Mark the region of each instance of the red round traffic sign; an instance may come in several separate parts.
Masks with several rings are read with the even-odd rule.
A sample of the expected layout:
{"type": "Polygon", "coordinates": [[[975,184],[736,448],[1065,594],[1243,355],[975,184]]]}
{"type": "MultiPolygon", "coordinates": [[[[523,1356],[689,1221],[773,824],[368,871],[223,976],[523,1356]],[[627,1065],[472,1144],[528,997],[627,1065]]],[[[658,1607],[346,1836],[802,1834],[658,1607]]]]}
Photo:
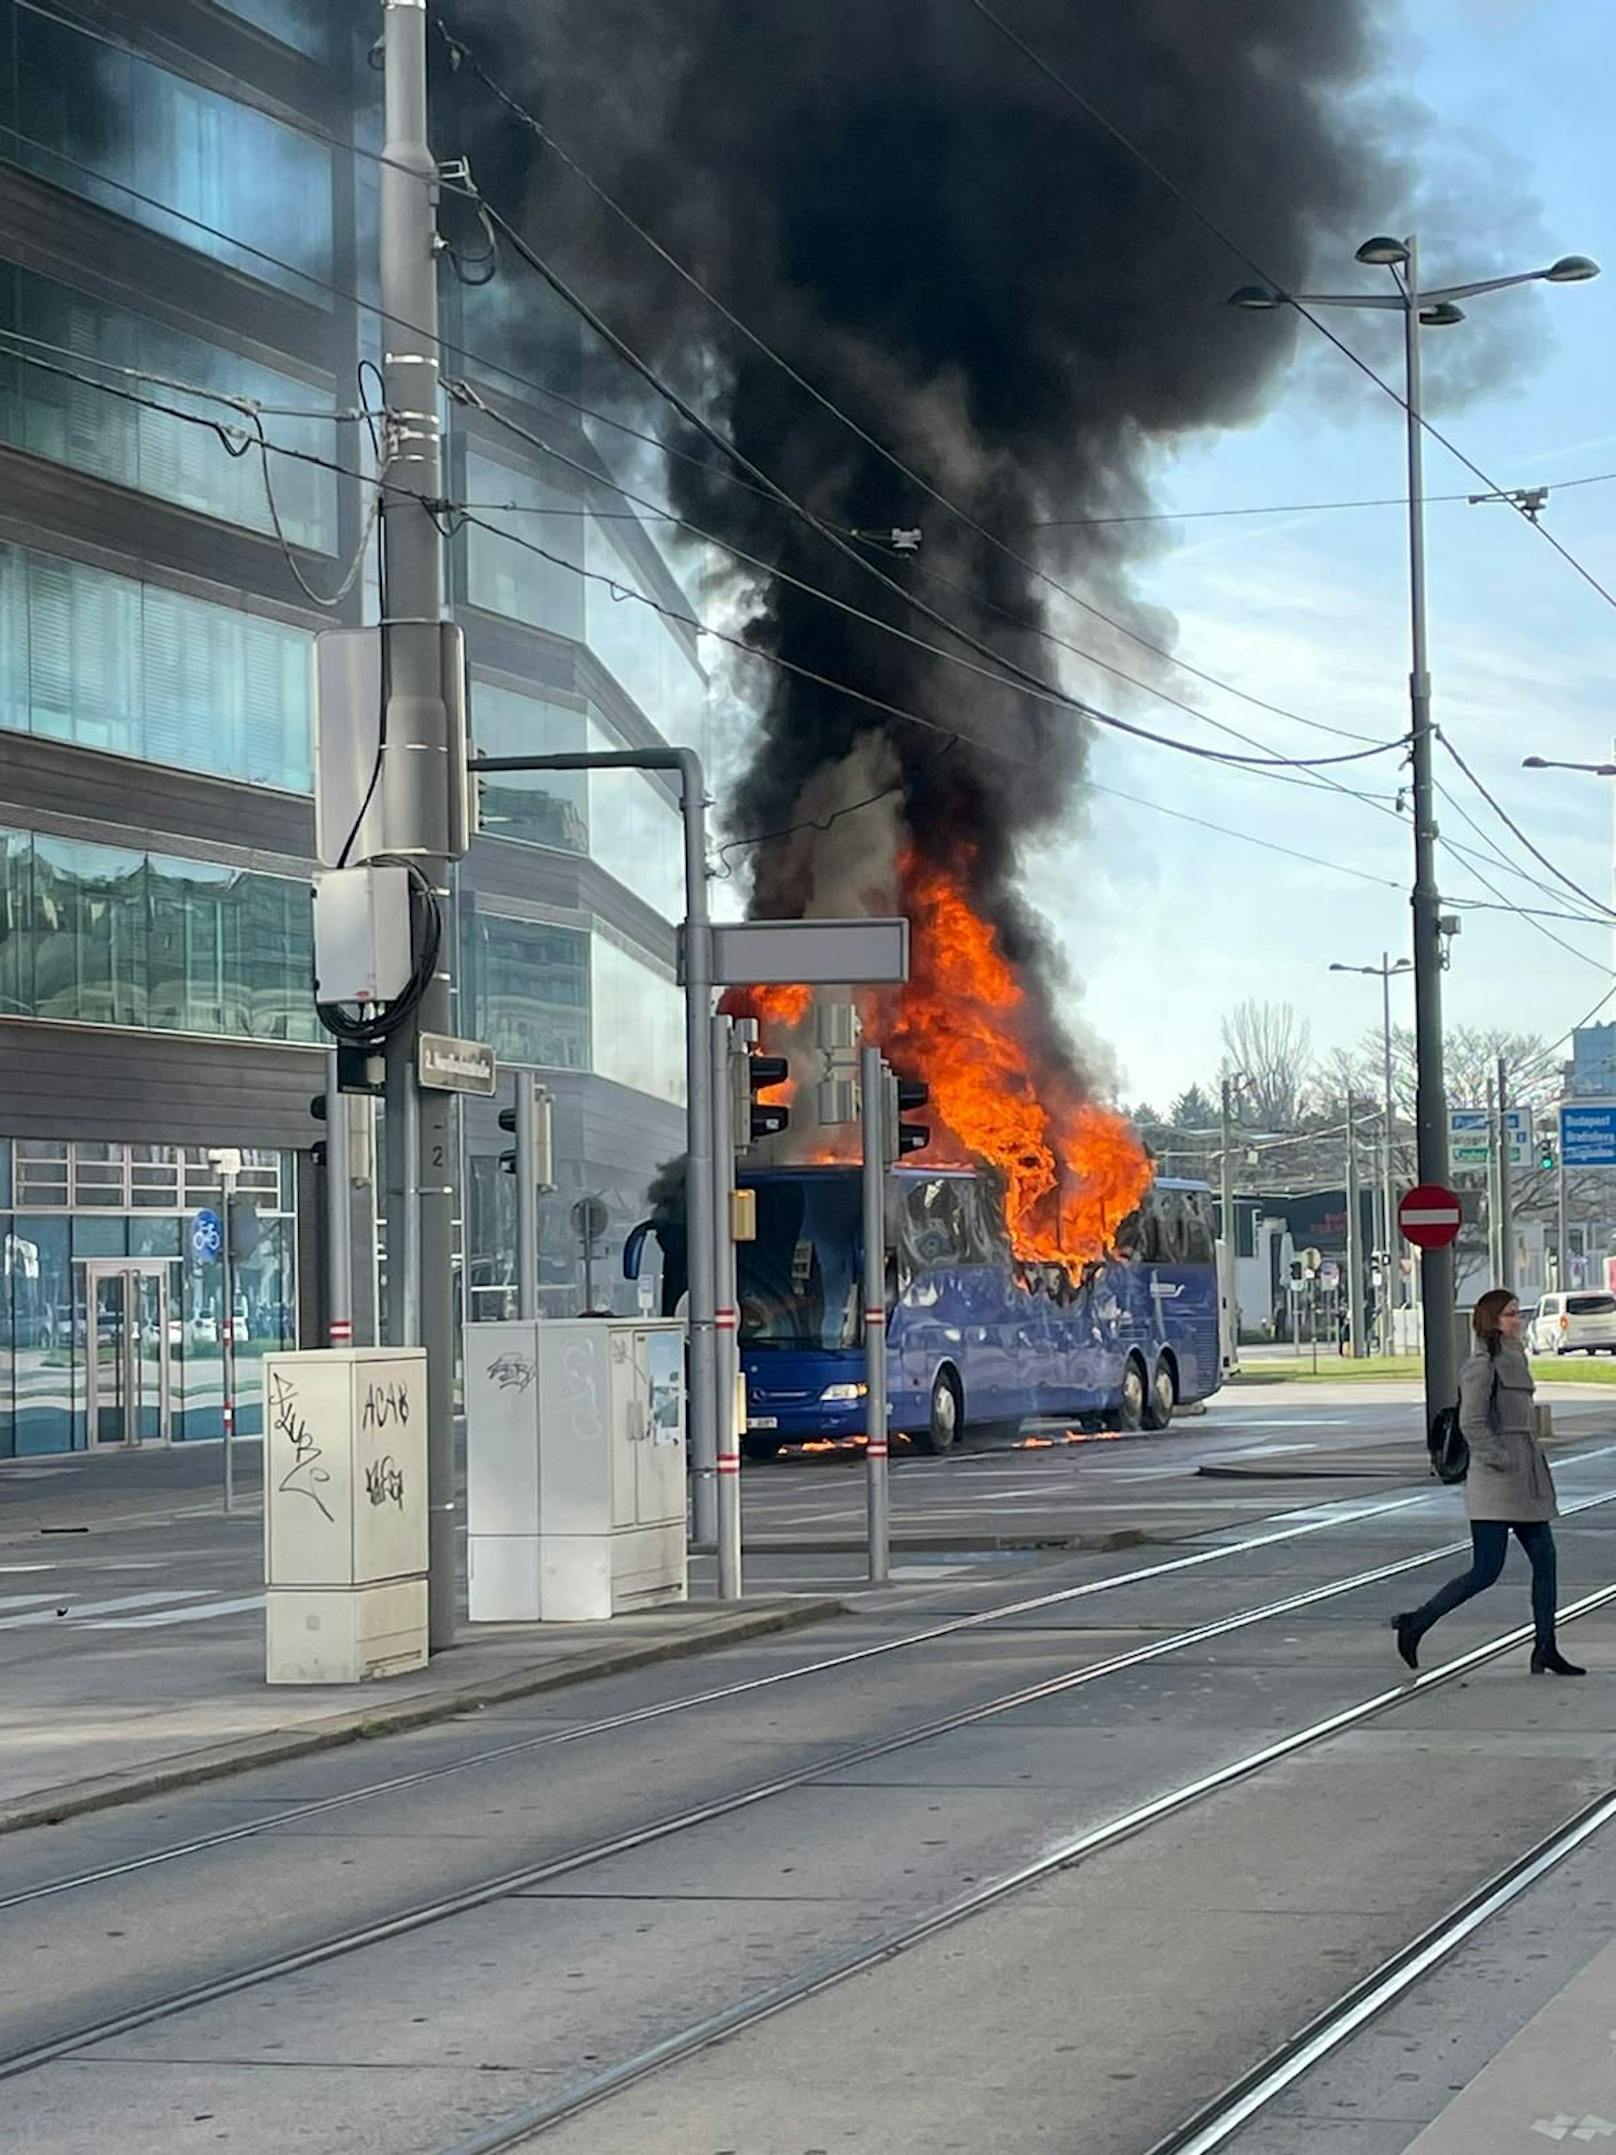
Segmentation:
{"type": "Polygon", "coordinates": [[[1440,1185],[1420,1185],[1407,1192],[1398,1205],[1398,1224],[1404,1236],[1418,1247],[1426,1249],[1443,1247],[1455,1241],[1462,1223],[1461,1202],[1454,1192],[1440,1185]]]}

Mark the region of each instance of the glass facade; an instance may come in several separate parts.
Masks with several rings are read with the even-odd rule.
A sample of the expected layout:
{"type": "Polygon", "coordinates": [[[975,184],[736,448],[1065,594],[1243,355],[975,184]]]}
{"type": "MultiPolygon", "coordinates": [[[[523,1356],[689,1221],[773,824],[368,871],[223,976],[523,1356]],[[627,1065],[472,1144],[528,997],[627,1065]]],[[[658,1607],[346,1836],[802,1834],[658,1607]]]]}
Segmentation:
{"type": "Polygon", "coordinates": [[[599,932],[591,942],[591,980],[593,1027],[593,1067],[599,1074],[631,1088],[682,1106],[686,1097],[683,995],[672,975],[599,932]]]}
{"type": "Polygon", "coordinates": [[[470,1007],[470,1034],[493,1045],[500,1061],[577,1071],[590,1068],[590,937],[581,931],[489,913],[479,908],[467,914],[463,929],[462,1008],[470,1007]]]}
{"type": "MultiPolygon", "coordinates": [[[[0,1458],[81,1449],[93,1440],[118,1442],[131,1430],[144,1441],[162,1438],[161,1402],[168,1400],[168,1434],[174,1441],[221,1435],[223,1282],[217,1265],[201,1263],[191,1250],[185,1222],[198,1206],[220,1204],[220,1191],[204,1152],[172,1148],[0,1141],[0,1191],[9,1209],[0,1212],[0,1458]],[[122,1357],[127,1346],[137,1381],[132,1413],[122,1357]]],[[[245,1248],[236,1263],[237,1427],[244,1435],[262,1432],[262,1355],[295,1344],[295,1224],[290,1212],[291,1162],[285,1154],[247,1151],[237,1215],[245,1248]]]]}
{"type": "MultiPolygon", "coordinates": [[[[648,775],[631,771],[505,773],[483,779],[481,825],[486,835],[592,857],[604,870],[670,922],[684,917],[682,824],[676,804],[648,775]]],[[[623,745],[582,710],[485,684],[473,688],[474,732],[479,752],[490,755],[614,750],[623,745]]]]}
{"type": "Polygon", "coordinates": [[[0,545],[0,726],[127,756],[304,794],[311,788],[310,638],[304,631],[60,558],[0,545]]]}
{"type": "Polygon", "coordinates": [[[329,0],[217,0],[218,5],[279,41],[314,58],[330,57],[342,11],[332,7],[329,0]]]}
{"type": "Polygon", "coordinates": [[[313,1007],[311,895],[307,884],[219,865],[0,830],[0,1014],[202,1033],[264,1041],[314,1041],[319,1035],[313,1007]]]}
{"type": "Polygon", "coordinates": [[[568,565],[582,562],[582,537],[576,499],[534,474],[470,447],[466,456],[466,498],[482,521],[467,526],[465,536],[466,595],[472,605],[558,635],[582,640],[586,630],[583,580],[568,565]],[[501,533],[486,528],[497,523],[507,528],[501,533]],[[535,547],[558,558],[548,561],[535,547]]]}
{"type": "MultiPolygon", "coordinates": [[[[330,281],[333,264],[333,152],[314,138],[17,0],[0,10],[15,25],[3,95],[15,135],[15,160],[50,181],[262,281],[283,287],[316,304],[329,305],[329,296],[308,278],[330,281]]],[[[282,2],[279,13],[315,15],[282,2]]]]}
{"type": "MultiPolygon", "coordinates": [[[[49,368],[64,367],[78,375],[96,375],[95,362],[148,372],[312,417],[265,417],[264,427],[271,441],[332,462],[338,458],[335,423],[318,415],[335,407],[330,393],[143,316],[102,303],[50,279],[9,264],[0,266],[0,324],[57,351],[42,351],[39,367],[9,352],[0,363],[0,438],[32,454],[257,532],[274,531],[261,456],[229,454],[214,429],[120,398],[49,368]]],[[[291,457],[271,456],[275,500],[288,538],[329,554],[337,548],[337,475],[291,457]]],[[[228,409],[212,399],[151,383],[142,394],[213,421],[232,419],[228,409]]]]}
{"type": "Polygon", "coordinates": [[[590,515],[586,522],[586,565],[593,575],[609,578],[611,583],[586,582],[587,644],[647,719],[671,742],[700,749],[704,740],[707,697],[707,679],[696,658],[692,634],[644,600],[655,599],[657,606],[670,607],[670,600],[653,590],[604,523],[590,515]]]}

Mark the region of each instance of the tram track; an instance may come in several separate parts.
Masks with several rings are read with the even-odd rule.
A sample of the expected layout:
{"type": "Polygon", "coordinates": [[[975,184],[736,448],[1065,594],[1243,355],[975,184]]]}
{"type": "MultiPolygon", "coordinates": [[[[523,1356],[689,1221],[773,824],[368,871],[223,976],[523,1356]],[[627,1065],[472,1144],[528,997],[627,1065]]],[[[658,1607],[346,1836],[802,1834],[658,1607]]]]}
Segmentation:
{"type": "MultiPolygon", "coordinates": [[[[249,1840],[366,1802],[408,1792],[467,1772],[651,1724],[679,1714],[722,1705],[811,1677],[835,1673],[1002,1622],[1080,1601],[1409,1510],[1428,1501],[1429,1491],[1314,1519],[1095,1580],[1030,1596],[804,1663],[481,1749],[459,1758],[389,1776],[133,1856],[70,1873],[0,1897],[1,1913],[249,1840]]],[[[1408,1568],[1452,1554],[1464,1545],[1454,1543],[1419,1555],[1408,1568]]],[[[1566,1507],[1574,1511],[1616,1500],[1614,1491],[1566,1507]]]]}
{"type": "MultiPolygon", "coordinates": [[[[966,1706],[887,1736],[849,1747],[552,1858],[521,1866],[218,1977],[176,1989],[0,2056],[0,2081],[11,2080],[102,2043],[417,1932],[740,1813],[834,1776],[1274,1619],[1316,1607],[1452,1556],[1465,1545],[1449,1543],[1220,1617],[966,1706]]],[[[827,1966],[719,2015],[713,2023],[657,2046],[655,2057],[614,2068],[606,2085],[542,2120],[546,2129],[649,2072],[908,1948],[1048,1874],[1112,1844],[1244,1777],[1505,1653],[1530,1634],[1515,1629],[1453,1661],[1294,1733],[1069,1841],[1037,1860],[827,1966]]],[[[103,1874],[81,1874],[80,1879],[52,1881],[10,1897],[3,1907],[44,1899],[103,1874]]],[[[1616,1599],[1615,1582],[1563,1610],[1566,1622],[1616,1599]]],[[[106,1868],[113,1877],[167,1859],[167,1851],[106,1868]]],[[[1614,1490],[1566,1507],[1579,1512],[1616,1500],[1614,1490]]]]}
{"type": "MultiPolygon", "coordinates": [[[[1337,1711],[1052,1847],[1044,1854],[856,1947],[827,1956],[783,1981],[764,1987],[592,2075],[434,2151],[434,2155],[508,2155],[652,2077],[881,1966],[1038,1884],[1282,1762],[1360,1726],[1410,1699],[1460,1679],[1532,1639],[1532,1627],[1517,1626],[1439,1666],[1337,1711]]],[[[1616,1813],[1616,1796],[1591,1806],[1468,1904],[1373,1977],[1361,2000],[1355,1993],[1332,2010],[1341,2020],[1338,2042],[1518,1892],[1571,1851],[1616,1813]]],[[[1197,2129],[1221,2138],[1171,2138],[1149,2155],[1209,2155],[1256,2111],[1233,2108],[1266,2087],[1265,2103],[1312,2063],[1333,2022],[1326,2025],[1304,2030],[1282,2056],[1268,2061],[1252,2088],[1230,2093],[1225,2103],[1229,2124],[1210,2114],[1197,2129]]],[[[1562,1608],[1559,1619],[1566,1625],[1616,1601],[1616,1581],[1562,1608]]]]}

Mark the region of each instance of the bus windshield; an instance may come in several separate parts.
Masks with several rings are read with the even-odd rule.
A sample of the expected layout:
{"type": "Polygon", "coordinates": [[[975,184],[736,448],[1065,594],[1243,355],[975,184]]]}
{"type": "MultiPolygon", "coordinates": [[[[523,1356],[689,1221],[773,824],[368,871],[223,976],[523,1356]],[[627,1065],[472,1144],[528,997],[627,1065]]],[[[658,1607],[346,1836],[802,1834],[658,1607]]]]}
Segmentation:
{"type": "Polygon", "coordinates": [[[767,1349],[850,1348],[859,1342],[862,1246],[860,1181],[857,1170],[844,1174],[766,1176],[757,1182],[757,1239],[737,1245],[740,1340],[749,1347],[767,1349]]]}

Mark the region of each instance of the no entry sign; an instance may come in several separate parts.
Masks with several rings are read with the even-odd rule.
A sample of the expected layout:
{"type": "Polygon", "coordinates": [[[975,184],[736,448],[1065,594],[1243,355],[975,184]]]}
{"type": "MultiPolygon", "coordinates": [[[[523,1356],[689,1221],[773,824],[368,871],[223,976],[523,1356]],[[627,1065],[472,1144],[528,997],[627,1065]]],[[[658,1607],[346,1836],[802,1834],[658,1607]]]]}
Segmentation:
{"type": "Polygon", "coordinates": [[[1453,1243],[1463,1222],[1460,1200],[1451,1190],[1439,1185],[1420,1185],[1403,1195],[1398,1208],[1398,1223],[1405,1237],[1419,1248],[1438,1248],[1453,1243]]]}

